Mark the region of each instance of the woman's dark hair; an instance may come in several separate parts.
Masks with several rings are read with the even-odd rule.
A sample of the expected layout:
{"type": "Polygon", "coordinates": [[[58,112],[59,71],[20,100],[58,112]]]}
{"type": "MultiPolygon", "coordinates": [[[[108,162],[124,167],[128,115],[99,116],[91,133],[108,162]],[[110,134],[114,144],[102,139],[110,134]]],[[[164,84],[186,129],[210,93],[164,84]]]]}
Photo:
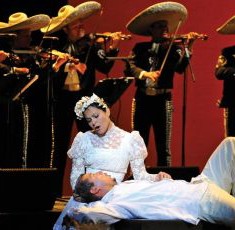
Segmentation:
{"type": "Polygon", "coordinates": [[[74,191],[75,196],[78,195],[81,199],[82,203],[83,202],[89,203],[95,201],[102,199],[101,198],[95,195],[90,192],[91,189],[94,185],[94,183],[87,180],[83,180],[82,177],[86,174],[81,174],[78,178],[76,182],[75,188],[74,191]]]}
{"type": "MultiPolygon", "coordinates": [[[[102,106],[99,103],[96,102],[91,103],[89,106],[91,106],[101,110],[103,111],[106,112],[107,109],[102,106]]],[[[84,117],[84,113],[85,111],[83,112],[83,117],[84,117]]],[[[86,109],[85,109],[86,110],[86,109]]]]}
{"type": "Polygon", "coordinates": [[[108,108],[105,108],[98,103],[96,102],[92,103],[88,106],[92,106],[99,109],[104,111],[105,113],[107,109],[108,108]]]}

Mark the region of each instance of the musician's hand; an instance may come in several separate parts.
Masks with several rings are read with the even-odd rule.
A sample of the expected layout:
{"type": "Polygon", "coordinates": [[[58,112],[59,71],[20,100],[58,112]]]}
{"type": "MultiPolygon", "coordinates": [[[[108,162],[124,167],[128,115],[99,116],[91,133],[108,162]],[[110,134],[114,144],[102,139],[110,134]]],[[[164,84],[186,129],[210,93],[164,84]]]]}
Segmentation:
{"type": "Polygon", "coordinates": [[[187,35],[187,42],[186,43],[188,44],[188,48],[191,49],[194,42],[198,37],[200,35],[196,32],[189,32],[187,35]]]}
{"type": "Polygon", "coordinates": [[[156,176],[157,181],[159,181],[163,179],[172,179],[171,175],[167,173],[163,172],[159,172],[156,176]]]}
{"type": "Polygon", "coordinates": [[[9,55],[9,53],[7,53],[2,50],[0,50],[0,62],[4,61],[9,55]]]}
{"type": "Polygon", "coordinates": [[[190,32],[184,36],[187,36],[188,41],[189,40],[193,40],[191,39],[195,40],[198,36],[198,33],[196,32],[190,32]]]}
{"type": "Polygon", "coordinates": [[[14,67],[13,70],[14,68],[14,73],[17,74],[28,74],[29,73],[29,69],[27,68],[22,68],[14,67]]]}
{"type": "Polygon", "coordinates": [[[58,72],[60,67],[65,63],[67,62],[70,56],[69,54],[64,53],[64,54],[59,56],[56,60],[56,61],[53,65],[53,67],[52,65],[54,71],[57,72],[58,72]]]}
{"type": "Polygon", "coordinates": [[[111,42],[110,44],[110,48],[113,49],[117,49],[119,45],[120,41],[121,39],[122,41],[122,33],[120,32],[113,32],[115,33],[110,33],[111,42]]]}
{"type": "Polygon", "coordinates": [[[152,81],[156,81],[159,77],[161,73],[159,72],[161,71],[152,71],[150,72],[146,72],[143,74],[143,78],[147,79],[148,78],[152,80],[152,81]]]}

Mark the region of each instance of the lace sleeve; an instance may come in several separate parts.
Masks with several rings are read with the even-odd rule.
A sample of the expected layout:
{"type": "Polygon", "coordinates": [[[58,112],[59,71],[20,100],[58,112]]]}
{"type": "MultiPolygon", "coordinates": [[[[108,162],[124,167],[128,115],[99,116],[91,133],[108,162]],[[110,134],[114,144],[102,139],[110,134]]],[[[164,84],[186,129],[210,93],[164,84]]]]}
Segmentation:
{"type": "Polygon", "coordinates": [[[84,150],[83,146],[84,146],[82,143],[84,138],[83,137],[83,133],[81,132],[79,132],[75,138],[73,142],[71,147],[68,152],[68,156],[72,161],[72,167],[70,177],[70,182],[72,189],[74,189],[76,182],[77,178],[83,173],[85,172],[84,163],[84,150]]]}
{"type": "Polygon", "coordinates": [[[142,138],[137,131],[133,131],[131,134],[131,147],[132,145],[131,154],[131,159],[130,164],[134,179],[139,180],[158,181],[158,177],[156,175],[158,174],[151,174],[147,173],[145,166],[144,161],[148,154],[147,151],[145,144],[142,138]]]}

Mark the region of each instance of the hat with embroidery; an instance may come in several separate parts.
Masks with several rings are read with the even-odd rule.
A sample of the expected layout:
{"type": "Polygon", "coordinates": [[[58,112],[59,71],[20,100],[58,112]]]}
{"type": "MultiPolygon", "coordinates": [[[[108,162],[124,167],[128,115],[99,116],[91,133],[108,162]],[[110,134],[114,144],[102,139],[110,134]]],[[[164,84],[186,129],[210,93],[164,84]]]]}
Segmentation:
{"type": "Polygon", "coordinates": [[[51,19],[51,20],[48,26],[41,29],[42,32],[46,34],[50,34],[60,30],[65,26],[77,20],[83,20],[101,11],[101,4],[95,1],[88,1],[83,3],[82,3],[74,7],[70,5],[66,5],[60,8],[58,12],[58,16],[51,19]]]}
{"type": "Polygon", "coordinates": [[[93,93],[92,96],[88,97],[89,96],[84,96],[77,102],[75,106],[74,111],[76,114],[78,119],[80,120],[84,117],[84,113],[85,111],[91,104],[96,103],[102,108],[105,109],[109,108],[103,99],[103,98],[98,97],[97,95],[93,93]]]}
{"type": "Polygon", "coordinates": [[[161,2],[153,5],[149,7],[142,11],[129,21],[126,26],[128,30],[134,34],[146,36],[151,36],[150,32],[150,28],[153,23],[159,21],[167,21],[168,23],[168,28],[170,33],[172,33],[176,30],[178,26],[182,25],[182,23],[186,21],[188,13],[186,7],[181,4],[180,3],[167,1],[168,2],[161,2]]]}
{"type": "Polygon", "coordinates": [[[7,32],[21,30],[26,30],[34,31],[46,26],[50,22],[50,18],[49,16],[44,14],[40,14],[30,17],[28,17],[25,13],[21,12],[17,12],[9,16],[8,23],[2,22],[0,22],[0,32],[7,32]]]}
{"type": "Polygon", "coordinates": [[[235,34],[235,15],[233,16],[229,19],[222,25],[218,28],[217,29],[216,31],[221,34],[235,34]]]}

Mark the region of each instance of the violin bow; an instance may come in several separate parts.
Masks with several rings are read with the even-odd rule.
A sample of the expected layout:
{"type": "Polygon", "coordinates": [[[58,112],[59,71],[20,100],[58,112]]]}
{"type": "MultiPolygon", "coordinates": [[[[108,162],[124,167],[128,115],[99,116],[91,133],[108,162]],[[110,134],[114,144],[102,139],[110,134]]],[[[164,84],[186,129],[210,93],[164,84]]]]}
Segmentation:
{"type": "MultiPolygon", "coordinates": [[[[91,48],[92,45],[91,44],[86,55],[85,59],[84,64],[86,64],[88,60],[90,54],[91,48]]],[[[100,19],[103,14],[104,7],[105,3],[105,0],[104,1],[104,5],[103,3],[100,11],[99,15],[100,19]]],[[[94,30],[95,32],[100,24],[99,23],[99,22],[98,20],[94,26],[94,30]]]]}
{"type": "Polygon", "coordinates": [[[172,46],[175,39],[176,35],[178,32],[180,26],[182,22],[182,20],[180,20],[175,31],[173,36],[171,40],[167,51],[163,61],[159,70],[160,71],[160,75],[165,65],[166,61],[168,57],[172,46]]]}

